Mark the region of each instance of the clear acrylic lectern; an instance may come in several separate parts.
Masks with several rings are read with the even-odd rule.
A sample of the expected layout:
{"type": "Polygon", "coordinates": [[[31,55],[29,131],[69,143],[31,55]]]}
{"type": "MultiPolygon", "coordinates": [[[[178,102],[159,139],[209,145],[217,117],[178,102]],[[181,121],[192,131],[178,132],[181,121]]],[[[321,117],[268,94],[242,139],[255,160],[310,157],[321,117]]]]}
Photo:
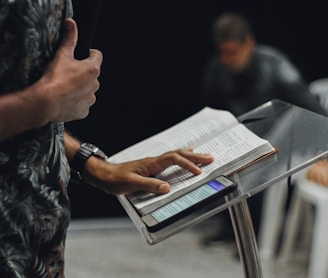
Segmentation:
{"type": "Polygon", "coordinates": [[[239,117],[240,122],[244,123],[247,127],[260,136],[270,141],[273,146],[278,148],[278,153],[230,177],[238,184],[238,190],[232,193],[224,200],[215,201],[200,209],[196,212],[155,233],[150,233],[129,201],[123,196],[117,196],[120,202],[139,231],[145,238],[148,244],[155,244],[163,240],[224,210],[229,209],[239,253],[245,276],[255,278],[263,276],[251,218],[248,208],[247,199],[297,172],[322,158],[328,157],[328,118],[307,110],[279,100],[272,100],[239,117]]]}

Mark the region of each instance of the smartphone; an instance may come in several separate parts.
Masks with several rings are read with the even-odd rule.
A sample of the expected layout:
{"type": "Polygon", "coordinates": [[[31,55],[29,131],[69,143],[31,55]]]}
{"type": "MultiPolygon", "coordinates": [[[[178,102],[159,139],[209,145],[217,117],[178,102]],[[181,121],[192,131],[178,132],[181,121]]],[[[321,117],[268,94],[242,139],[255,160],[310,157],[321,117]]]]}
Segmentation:
{"type": "Polygon", "coordinates": [[[147,228],[151,232],[155,232],[161,229],[190,214],[198,208],[205,205],[210,201],[217,198],[221,198],[235,190],[237,186],[235,182],[225,176],[221,176],[209,181],[197,188],[174,200],[141,217],[147,228]]]}

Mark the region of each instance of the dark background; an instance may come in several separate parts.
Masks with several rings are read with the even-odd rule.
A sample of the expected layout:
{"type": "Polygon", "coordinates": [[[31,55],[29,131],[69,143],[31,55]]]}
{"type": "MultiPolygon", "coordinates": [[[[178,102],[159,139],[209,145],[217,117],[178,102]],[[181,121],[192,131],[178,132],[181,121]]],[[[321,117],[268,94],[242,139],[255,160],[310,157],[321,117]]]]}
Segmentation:
{"type": "MultiPolygon", "coordinates": [[[[92,47],[102,50],[104,58],[100,79],[101,87],[97,95],[97,102],[91,109],[89,117],[85,120],[68,123],[66,127],[83,141],[91,142],[99,146],[109,155],[174,124],[200,109],[197,100],[199,96],[203,68],[207,60],[214,52],[211,37],[211,23],[221,12],[232,11],[241,12],[249,18],[259,43],[272,45],[284,52],[300,70],[307,82],[328,76],[328,31],[328,19],[323,2],[308,1],[291,3],[287,1],[228,1],[171,1],[167,0],[139,1],[134,0],[122,1],[103,0],[92,47]]],[[[118,216],[126,214],[115,197],[103,193],[98,190],[85,185],[71,185],[69,189],[72,205],[72,217],[87,217],[118,216]]],[[[75,14],[92,14],[92,10],[80,10],[82,0],[75,0],[74,4],[75,14]]],[[[79,32],[83,34],[85,26],[81,23],[79,32]]],[[[86,17],[82,22],[88,22],[86,17]]]]}

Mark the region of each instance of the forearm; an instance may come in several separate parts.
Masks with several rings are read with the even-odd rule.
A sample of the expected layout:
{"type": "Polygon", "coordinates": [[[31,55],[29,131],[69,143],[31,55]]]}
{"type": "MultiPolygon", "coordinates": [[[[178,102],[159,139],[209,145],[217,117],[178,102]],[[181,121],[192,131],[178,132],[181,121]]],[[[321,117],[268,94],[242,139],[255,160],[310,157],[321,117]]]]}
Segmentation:
{"type": "Polygon", "coordinates": [[[42,90],[39,86],[33,85],[23,90],[11,93],[5,94],[0,96],[0,142],[11,137],[21,133],[27,130],[40,127],[44,125],[48,122],[47,112],[49,107],[45,100],[40,97],[40,90],[42,90]]]}
{"type": "Polygon", "coordinates": [[[71,162],[76,153],[79,149],[81,145],[81,142],[76,138],[75,138],[66,131],[65,130],[64,138],[66,155],[67,157],[69,162],[71,162]]]}
{"type": "MultiPolygon", "coordinates": [[[[111,165],[105,161],[94,156],[90,156],[85,163],[84,168],[80,173],[83,180],[87,183],[105,191],[109,190],[102,184],[106,184],[108,188],[109,187],[112,171],[112,165],[111,165]]],[[[68,160],[70,164],[71,164],[74,157],[79,149],[80,149],[81,143],[79,140],[71,135],[66,131],[64,135],[65,145],[65,149],[68,160]]]]}

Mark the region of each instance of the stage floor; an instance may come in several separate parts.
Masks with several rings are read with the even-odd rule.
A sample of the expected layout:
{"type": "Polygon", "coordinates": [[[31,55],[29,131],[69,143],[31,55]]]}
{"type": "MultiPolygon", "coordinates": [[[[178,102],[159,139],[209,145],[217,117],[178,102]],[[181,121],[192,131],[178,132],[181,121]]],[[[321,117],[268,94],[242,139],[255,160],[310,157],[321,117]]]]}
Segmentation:
{"type": "MultiPolygon", "coordinates": [[[[230,278],[243,277],[243,271],[236,253],[236,246],[234,242],[228,242],[207,246],[201,245],[201,238],[204,234],[203,232],[211,223],[209,221],[188,229],[154,246],[148,245],[127,216],[121,218],[78,220],[73,220],[69,229],[66,246],[66,277],[71,278],[132,278],[155,278],[177,277],[200,278],[204,277],[213,278],[219,277],[230,278]]],[[[305,256],[295,256],[295,261],[284,265],[274,265],[268,262],[263,262],[263,273],[265,278],[278,277],[283,278],[292,277],[305,278],[307,262],[305,256]]]]}

